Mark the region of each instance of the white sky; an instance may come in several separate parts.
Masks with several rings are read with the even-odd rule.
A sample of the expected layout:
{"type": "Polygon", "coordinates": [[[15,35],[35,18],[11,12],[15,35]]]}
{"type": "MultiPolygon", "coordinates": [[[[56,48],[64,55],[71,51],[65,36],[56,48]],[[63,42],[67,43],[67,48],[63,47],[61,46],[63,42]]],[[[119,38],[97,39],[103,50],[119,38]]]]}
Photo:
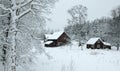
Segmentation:
{"type": "Polygon", "coordinates": [[[46,25],[47,25],[47,28],[55,30],[60,29],[58,30],[63,30],[64,28],[67,24],[67,19],[71,17],[70,16],[67,11],[69,9],[73,6],[75,5],[82,4],[82,5],[87,7],[88,9],[88,18],[86,19],[90,20],[94,20],[95,18],[99,18],[103,16],[110,16],[110,12],[111,10],[119,5],[120,5],[120,0],[58,0],[60,1],[56,3],[55,6],[52,11],[52,14],[48,16],[52,19],[52,21],[48,21],[46,25]]]}

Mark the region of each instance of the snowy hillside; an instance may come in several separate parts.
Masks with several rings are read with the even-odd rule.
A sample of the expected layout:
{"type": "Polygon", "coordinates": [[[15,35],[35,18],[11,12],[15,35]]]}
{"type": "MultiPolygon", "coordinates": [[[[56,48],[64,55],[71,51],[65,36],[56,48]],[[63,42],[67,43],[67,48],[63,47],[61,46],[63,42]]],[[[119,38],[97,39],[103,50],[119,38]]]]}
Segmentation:
{"type": "Polygon", "coordinates": [[[74,42],[70,45],[68,45],[55,48],[45,48],[46,52],[52,57],[48,58],[46,55],[42,54],[37,54],[35,59],[34,60],[35,64],[32,68],[33,71],[120,71],[120,51],[112,50],[114,49],[110,50],[94,49],[95,50],[90,49],[86,49],[84,45],[82,51],[80,47],[78,47],[78,43],[76,42],[74,42]]]}

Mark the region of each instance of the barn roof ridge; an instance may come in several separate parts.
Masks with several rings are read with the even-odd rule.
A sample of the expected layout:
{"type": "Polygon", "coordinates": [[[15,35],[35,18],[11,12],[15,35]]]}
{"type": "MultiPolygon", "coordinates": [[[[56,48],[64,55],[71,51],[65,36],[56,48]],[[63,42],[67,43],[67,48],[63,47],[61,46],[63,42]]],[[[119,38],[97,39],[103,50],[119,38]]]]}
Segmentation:
{"type": "Polygon", "coordinates": [[[100,39],[102,41],[100,37],[93,37],[95,38],[90,38],[87,43],[88,44],[93,44],[98,40],[100,39]]]}
{"type": "Polygon", "coordinates": [[[56,32],[52,34],[45,34],[47,39],[57,39],[65,32],[63,31],[60,31],[56,32]]]}

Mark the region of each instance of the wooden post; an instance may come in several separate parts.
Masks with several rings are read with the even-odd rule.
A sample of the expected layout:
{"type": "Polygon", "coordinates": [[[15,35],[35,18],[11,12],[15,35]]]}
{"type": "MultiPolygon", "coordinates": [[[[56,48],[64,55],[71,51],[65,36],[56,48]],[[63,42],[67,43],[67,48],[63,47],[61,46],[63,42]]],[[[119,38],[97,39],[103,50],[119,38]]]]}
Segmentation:
{"type": "Polygon", "coordinates": [[[119,49],[119,42],[117,45],[117,52],[119,49]]]}

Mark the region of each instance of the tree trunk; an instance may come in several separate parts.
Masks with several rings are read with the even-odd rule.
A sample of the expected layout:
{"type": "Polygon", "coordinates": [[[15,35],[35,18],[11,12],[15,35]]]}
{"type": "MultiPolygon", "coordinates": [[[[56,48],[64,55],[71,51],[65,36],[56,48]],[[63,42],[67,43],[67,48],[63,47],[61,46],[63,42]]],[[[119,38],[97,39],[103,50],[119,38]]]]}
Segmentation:
{"type": "Polygon", "coordinates": [[[11,70],[9,71],[16,71],[16,36],[17,32],[16,27],[16,19],[14,18],[15,12],[13,12],[12,14],[11,12],[11,17],[10,24],[8,38],[9,36],[8,40],[10,44],[10,59],[11,57],[10,62],[11,66],[10,64],[10,69],[7,71],[11,70]]]}
{"type": "Polygon", "coordinates": [[[117,45],[117,52],[119,49],[119,42],[117,45]]]}

